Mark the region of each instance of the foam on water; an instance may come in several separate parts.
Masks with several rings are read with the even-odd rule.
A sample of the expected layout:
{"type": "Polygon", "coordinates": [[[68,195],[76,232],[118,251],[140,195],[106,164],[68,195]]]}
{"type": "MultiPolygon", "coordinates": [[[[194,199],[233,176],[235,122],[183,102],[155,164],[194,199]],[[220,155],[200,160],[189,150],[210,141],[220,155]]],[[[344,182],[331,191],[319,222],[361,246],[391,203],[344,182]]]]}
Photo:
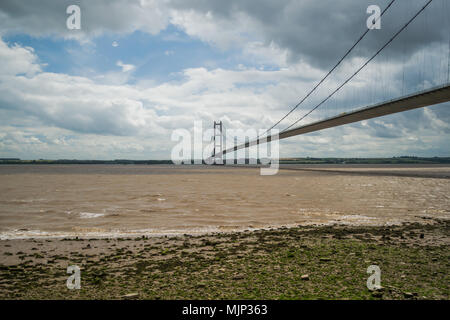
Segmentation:
{"type": "Polygon", "coordinates": [[[98,213],[84,212],[80,212],[79,214],[80,218],[85,219],[89,219],[101,217],[106,215],[103,213],[98,213]]]}

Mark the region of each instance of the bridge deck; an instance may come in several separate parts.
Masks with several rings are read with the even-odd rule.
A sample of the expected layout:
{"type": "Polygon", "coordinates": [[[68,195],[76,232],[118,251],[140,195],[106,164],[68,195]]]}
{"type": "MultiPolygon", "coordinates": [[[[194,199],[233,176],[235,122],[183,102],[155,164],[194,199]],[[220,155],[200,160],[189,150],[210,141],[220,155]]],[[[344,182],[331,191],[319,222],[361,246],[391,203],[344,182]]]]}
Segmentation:
{"type": "MultiPolygon", "coordinates": [[[[450,101],[450,85],[448,84],[442,86],[436,87],[413,94],[369,106],[322,120],[288,130],[279,134],[279,139],[281,139],[334,127],[346,124],[373,118],[414,109],[433,105],[450,101]]],[[[267,142],[261,139],[256,140],[225,150],[222,154],[233,152],[232,151],[267,142]]],[[[268,142],[277,138],[271,135],[267,140],[268,142]]]]}

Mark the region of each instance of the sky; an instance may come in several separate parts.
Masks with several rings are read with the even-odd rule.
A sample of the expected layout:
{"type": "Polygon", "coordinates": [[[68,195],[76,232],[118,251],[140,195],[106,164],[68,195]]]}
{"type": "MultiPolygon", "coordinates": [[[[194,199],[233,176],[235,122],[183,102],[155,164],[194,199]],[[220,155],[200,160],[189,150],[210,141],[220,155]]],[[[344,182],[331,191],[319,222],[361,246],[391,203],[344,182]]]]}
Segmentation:
{"type": "MultiPolygon", "coordinates": [[[[201,121],[204,129],[212,128],[214,121],[222,120],[226,129],[260,130],[270,128],[311,90],[367,28],[367,6],[376,4],[383,10],[390,0],[228,0],[132,0],[62,1],[1,0],[0,5],[0,158],[43,159],[170,159],[172,149],[178,142],[171,139],[174,129],[193,130],[194,121],[201,121]],[[66,22],[70,15],[65,11],[70,4],[80,7],[80,29],[68,29],[66,22]]],[[[447,0],[434,0],[411,25],[338,94],[298,125],[447,83],[449,78],[450,4],[447,0]]],[[[450,156],[450,104],[446,103],[285,139],[280,142],[280,157],[386,157],[407,155],[424,156],[450,156]]],[[[330,93],[370,57],[425,4],[426,0],[396,0],[381,18],[381,28],[372,30],[317,91],[276,128],[283,129],[299,118],[330,93]]]]}

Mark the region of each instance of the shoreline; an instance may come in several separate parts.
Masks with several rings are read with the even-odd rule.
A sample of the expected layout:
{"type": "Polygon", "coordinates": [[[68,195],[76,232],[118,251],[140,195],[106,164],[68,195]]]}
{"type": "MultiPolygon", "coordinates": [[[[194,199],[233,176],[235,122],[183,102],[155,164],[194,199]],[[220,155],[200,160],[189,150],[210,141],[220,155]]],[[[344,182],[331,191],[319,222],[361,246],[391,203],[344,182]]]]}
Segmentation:
{"type": "MultiPolygon", "coordinates": [[[[406,223],[424,223],[428,220],[436,219],[431,216],[422,215],[413,217],[424,221],[414,220],[407,220],[387,222],[380,221],[378,223],[370,219],[365,221],[356,222],[350,221],[346,222],[340,221],[332,221],[321,223],[295,223],[283,225],[270,225],[258,227],[244,227],[238,228],[222,227],[214,227],[194,229],[174,230],[152,232],[146,229],[141,230],[93,232],[54,232],[35,230],[17,230],[0,232],[0,241],[15,240],[96,240],[100,239],[109,240],[113,240],[119,238],[134,238],[138,237],[155,238],[173,237],[194,236],[209,236],[247,232],[262,231],[272,231],[270,230],[310,227],[318,228],[323,227],[378,227],[399,226],[406,223]],[[13,235],[8,237],[3,234],[25,232],[29,232],[31,235],[13,235]],[[371,220],[371,224],[366,222],[371,220]]],[[[437,217],[438,220],[446,220],[448,217],[437,217]]],[[[349,215],[353,217],[359,215],[349,215]]]]}

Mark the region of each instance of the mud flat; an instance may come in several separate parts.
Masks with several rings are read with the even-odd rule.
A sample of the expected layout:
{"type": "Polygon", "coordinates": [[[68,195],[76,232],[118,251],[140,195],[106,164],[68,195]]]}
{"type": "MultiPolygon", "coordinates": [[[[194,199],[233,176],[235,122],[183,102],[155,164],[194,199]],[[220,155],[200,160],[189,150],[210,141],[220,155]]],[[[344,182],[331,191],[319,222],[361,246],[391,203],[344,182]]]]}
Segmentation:
{"type": "Polygon", "coordinates": [[[119,238],[110,239],[21,239],[0,241],[0,299],[248,299],[450,299],[449,262],[450,226],[448,220],[424,218],[422,222],[406,223],[390,227],[333,225],[329,226],[308,226],[204,235],[198,236],[119,238]],[[367,268],[371,265],[378,265],[381,270],[381,290],[371,291],[366,288],[367,268]],[[78,265],[81,270],[81,290],[69,290],[66,286],[67,275],[66,270],[69,265],[78,265]]]}
{"type": "Polygon", "coordinates": [[[338,165],[328,164],[316,166],[306,165],[287,164],[280,167],[286,170],[292,170],[320,172],[328,173],[354,175],[379,176],[416,177],[427,178],[450,179],[450,165],[444,164],[426,165],[428,164],[415,164],[411,165],[399,164],[354,164],[338,165]]]}

